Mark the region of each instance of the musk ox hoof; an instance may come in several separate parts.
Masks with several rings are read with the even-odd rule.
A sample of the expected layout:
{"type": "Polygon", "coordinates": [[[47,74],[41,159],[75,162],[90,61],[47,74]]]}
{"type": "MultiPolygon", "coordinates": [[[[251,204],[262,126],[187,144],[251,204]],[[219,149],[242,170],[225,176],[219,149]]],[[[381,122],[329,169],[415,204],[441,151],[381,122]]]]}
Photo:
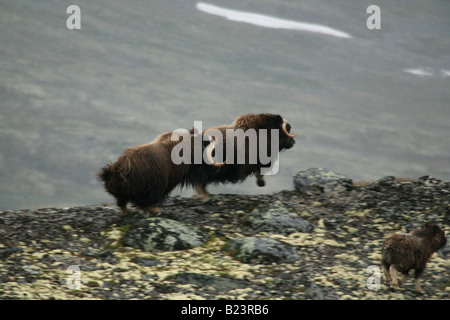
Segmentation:
{"type": "Polygon", "coordinates": [[[121,206],[123,207],[120,207],[121,213],[124,215],[128,215],[132,212],[125,206],[121,206]]]}
{"type": "Polygon", "coordinates": [[[193,186],[197,193],[198,194],[193,196],[194,199],[198,199],[202,201],[202,202],[206,202],[210,200],[210,194],[203,185],[202,185],[197,184],[193,186]]]}
{"type": "Polygon", "coordinates": [[[256,173],[256,182],[259,187],[264,187],[266,185],[264,176],[259,173],[256,173]]]}
{"type": "Polygon", "coordinates": [[[264,179],[257,179],[257,181],[256,181],[258,186],[260,187],[264,187],[266,184],[264,179]]]}
{"type": "Polygon", "coordinates": [[[390,286],[391,289],[395,291],[395,290],[399,288],[398,284],[395,284],[391,283],[390,286]]]}
{"type": "Polygon", "coordinates": [[[147,208],[143,210],[142,209],[142,213],[145,218],[147,218],[151,215],[150,214],[154,215],[159,216],[162,212],[160,208],[156,206],[152,206],[147,208]]]}
{"type": "Polygon", "coordinates": [[[388,288],[389,292],[393,292],[393,293],[397,291],[398,287],[389,286],[391,287],[388,288]]]}
{"type": "Polygon", "coordinates": [[[419,284],[418,280],[416,280],[415,289],[418,294],[424,294],[424,290],[421,287],[420,282],[419,284]]]}

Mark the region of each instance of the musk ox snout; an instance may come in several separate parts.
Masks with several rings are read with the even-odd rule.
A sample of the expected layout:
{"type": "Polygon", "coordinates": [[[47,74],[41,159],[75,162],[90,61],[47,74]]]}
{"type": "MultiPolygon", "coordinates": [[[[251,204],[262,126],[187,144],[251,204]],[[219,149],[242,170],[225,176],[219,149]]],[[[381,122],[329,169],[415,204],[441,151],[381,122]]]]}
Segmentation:
{"type": "Polygon", "coordinates": [[[287,141],[285,145],[283,145],[283,149],[287,149],[286,150],[293,148],[295,144],[295,140],[294,139],[290,137],[291,138],[287,139],[287,141]]]}

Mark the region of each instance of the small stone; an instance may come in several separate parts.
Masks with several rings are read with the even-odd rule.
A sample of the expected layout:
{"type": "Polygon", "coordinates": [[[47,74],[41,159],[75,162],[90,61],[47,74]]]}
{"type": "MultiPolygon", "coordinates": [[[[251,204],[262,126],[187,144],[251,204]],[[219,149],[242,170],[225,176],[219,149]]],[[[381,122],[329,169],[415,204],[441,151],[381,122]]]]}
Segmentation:
{"type": "Polygon", "coordinates": [[[7,248],[0,248],[0,259],[5,260],[10,256],[15,253],[22,253],[24,250],[22,248],[14,247],[11,247],[7,248]]]}
{"type": "Polygon", "coordinates": [[[394,176],[386,176],[381,178],[380,178],[376,183],[381,186],[391,186],[395,184],[396,184],[396,180],[394,176]]]}
{"type": "Polygon", "coordinates": [[[26,265],[21,268],[26,271],[28,273],[32,275],[38,275],[40,272],[34,268],[30,266],[26,265]]]}
{"type": "Polygon", "coordinates": [[[157,260],[140,257],[135,257],[137,258],[133,259],[133,262],[142,266],[150,267],[151,266],[156,266],[161,264],[163,263],[157,260]]]}
{"type": "Polygon", "coordinates": [[[223,292],[231,290],[241,289],[245,289],[252,285],[247,281],[235,279],[226,278],[218,276],[208,275],[197,273],[182,272],[175,275],[172,279],[172,277],[168,278],[182,284],[192,284],[196,286],[203,287],[210,287],[218,291],[223,292]]]}
{"type": "Polygon", "coordinates": [[[438,185],[442,183],[442,181],[432,176],[428,175],[418,178],[420,179],[417,180],[422,183],[426,186],[433,186],[438,185]]]}
{"type": "Polygon", "coordinates": [[[324,298],[324,296],[320,288],[312,281],[311,281],[308,288],[305,291],[305,297],[309,299],[318,300],[323,300],[324,298]]]}

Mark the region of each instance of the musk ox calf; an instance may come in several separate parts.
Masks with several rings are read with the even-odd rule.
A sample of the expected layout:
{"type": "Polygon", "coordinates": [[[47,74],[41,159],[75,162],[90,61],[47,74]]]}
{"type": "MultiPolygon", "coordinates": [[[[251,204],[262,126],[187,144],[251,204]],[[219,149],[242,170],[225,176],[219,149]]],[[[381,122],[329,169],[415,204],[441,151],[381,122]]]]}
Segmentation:
{"type": "Polygon", "coordinates": [[[397,272],[403,273],[400,281],[400,285],[404,283],[410,270],[415,269],[415,289],[420,292],[423,292],[420,285],[420,278],[425,268],[426,264],[433,253],[445,246],[447,240],[443,231],[437,224],[429,223],[422,228],[417,228],[408,233],[394,234],[385,240],[382,246],[382,256],[381,261],[387,284],[391,280],[391,285],[394,289],[398,285],[397,278],[397,272]]]}
{"type": "Polygon", "coordinates": [[[257,185],[261,187],[265,185],[264,176],[264,168],[268,171],[269,167],[273,166],[278,157],[278,153],[283,150],[292,148],[295,143],[294,137],[298,134],[290,134],[291,125],[279,115],[266,113],[259,114],[247,114],[239,117],[230,125],[220,126],[203,131],[202,134],[204,135],[215,130],[221,133],[222,141],[219,145],[215,139],[205,150],[209,159],[209,164],[195,165],[191,172],[192,179],[191,183],[195,188],[201,198],[208,199],[209,194],[205,187],[209,184],[230,183],[234,184],[245,180],[248,176],[256,175],[257,185]],[[221,146],[224,162],[215,162],[212,154],[218,146],[221,146]],[[277,150],[272,150],[272,146],[277,146],[277,150]],[[262,156],[266,157],[266,161],[263,161],[262,156]],[[233,146],[228,148],[231,141],[233,146]],[[277,141],[272,141],[272,139],[277,139],[277,141]]]}

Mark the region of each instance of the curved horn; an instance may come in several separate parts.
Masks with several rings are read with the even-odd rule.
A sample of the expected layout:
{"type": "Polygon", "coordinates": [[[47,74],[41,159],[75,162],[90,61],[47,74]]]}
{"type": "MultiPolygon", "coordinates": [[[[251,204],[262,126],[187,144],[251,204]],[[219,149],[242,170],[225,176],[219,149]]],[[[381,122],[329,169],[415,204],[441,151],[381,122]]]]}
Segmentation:
{"type": "Polygon", "coordinates": [[[212,157],[212,151],[215,147],[215,141],[211,141],[211,143],[207,146],[205,151],[206,151],[207,158],[210,164],[214,166],[223,166],[226,162],[225,160],[223,163],[219,163],[215,162],[213,158],[212,157]]]}
{"type": "Polygon", "coordinates": [[[298,135],[298,132],[297,132],[294,134],[293,135],[288,132],[286,127],[287,123],[286,119],[283,119],[283,122],[282,127],[283,131],[286,135],[290,137],[294,137],[298,135]]]}

